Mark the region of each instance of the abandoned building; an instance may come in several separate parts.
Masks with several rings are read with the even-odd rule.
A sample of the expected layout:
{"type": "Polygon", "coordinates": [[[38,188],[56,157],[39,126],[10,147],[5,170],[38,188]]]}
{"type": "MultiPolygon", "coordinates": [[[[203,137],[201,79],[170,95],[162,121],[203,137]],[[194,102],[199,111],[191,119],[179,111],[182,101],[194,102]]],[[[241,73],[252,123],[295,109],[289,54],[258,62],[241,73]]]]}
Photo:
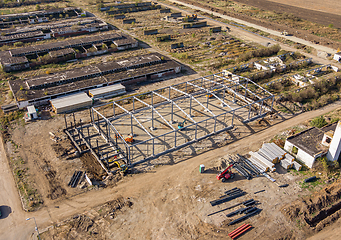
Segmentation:
{"type": "Polygon", "coordinates": [[[104,34],[68,40],[57,42],[18,48],[0,52],[0,64],[4,71],[8,72],[25,69],[31,67],[39,65],[64,61],[72,59],[85,58],[90,56],[103,54],[108,52],[112,52],[124,50],[138,47],[138,41],[125,34],[115,33],[108,34],[104,34]],[[40,58],[46,54],[50,56],[43,59],[40,58]],[[33,58],[36,61],[32,61],[33,58]]]}
{"type": "Polygon", "coordinates": [[[79,17],[85,17],[87,13],[81,10],[83,9],[71,7],[66,7],[68,8],[62,8],[47,10],[36,11],[20,13],[10,14],[4,15],[0,15],[0,28],[8,28],[12,27],[16,25],[37,24],[38,23],[48,22],[53,19],[79,17]]]}
{"type": "Polygon", "coordinates": [[[125,13],[136,12],[152,10],[156,9],[160,9],[162,7],[156,2],[142,2],[138,3],[134,3],[120,4],[108,5],[99,9],[102,11],[107,11],[106,13],[109,15],[123,14],[125,13]]]}
{"type": "Polygon", "coordinates": [[[341,130],[341,123],[334,123],[320,129],[315,127],[310,128],[287,138],[285,144],[284,149],[291,153],[296,154],[296,158],[302,162],[310,168],[313,167],[316,159],[325,156],[328,152],[329,158],[328,156],[328,160],[337,160],[339,157],[341,148],[340,144],[341,130]],[[333,143],[333,147],[331,149],[331,143],[333,143]]]}
{"type": "Polygon", "coordinates": [[[99,31],[103,31],[108,30],[108,25],[101,20],[91,17],[93,18],[79,19],[70,19],[52,23],[43,24],[35,25],[31,25],[24,27],[6,30],[1,30],[0,42],[0,46],[7,44],[12,44],[16,42],[29,42],[40,41],[53,38],[59,37],[63,37],[74,36],[94,32],[99,31]]]}
{"type": "Polygon", "coordinates": [[[148,81],[181,72],[181,65],[165,56],[157,53],[150,54],[109,62],[74,69],[51,74],[47,74],[24,80],[19,80],[9,81],[10,88],[17,102],[19,108],[23,108],[29,105],[39,105],[48,103],[49,100],[64,95],[84,91],[117,83],[121,83],[125,86],[144,81],[148,81]]]}

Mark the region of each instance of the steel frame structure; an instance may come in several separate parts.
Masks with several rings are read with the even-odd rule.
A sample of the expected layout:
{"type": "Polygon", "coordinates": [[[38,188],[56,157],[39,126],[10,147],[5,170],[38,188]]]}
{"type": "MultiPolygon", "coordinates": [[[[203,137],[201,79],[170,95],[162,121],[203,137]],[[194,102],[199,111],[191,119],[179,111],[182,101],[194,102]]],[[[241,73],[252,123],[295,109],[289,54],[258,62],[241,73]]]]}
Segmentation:
{"type": "MultiPolygon", "coordinates": [[[[120,153],[120,159],[124,160],[127,165],[132,166],[156,157],[169,153],[226,130],[233,128],[234,117],[238,117],[242,122],[246,123],[264,117],[266,113],[272,111],[274,96],[269,92],[249,79],[224,71],[219,73],[162,88],[138,95],[128,97],[99,106],[90,108],[91,123],[89,124],[94,127],[98,133],[113,149],[113,151],[120,153]],[[115,121],[121,121],[130,126],[130,134],[134,135],[136,128],[143,131],[148,138],[137,142],[128,143],[118,130],[115,121]],[[173,127],[175,113],[174,109],[183,115],[182,119],[189,122],[187,125],[180,129],[173,127]],[[147,112],[151,115],[151,128],[147,127],[135,116],[147,112]],[[160,118],[159,122],[170,129],[166,133],[160,134],[155,134],[155,121],[160,118]],[[194,108],[194,104],[201,107],[208,115],[204,115],[204,119],[197,120],[193,113],[194,111],[201,112],[194,108]],[[170,109],[167,113],[170,117],[170,121],[167,121],[165,116],[156,108],[170,109]],[[107,118],[101,111],[107,108],[112,109],[112,113],[107,118]],[[190,101],[185,108],[178,105],[178,102],[190,101]],[[213,109],[212,103],[219,102],[220,106],[213,106],[221,112],[216,113],[213,109]],[[127,118],[131,119],[126,121],[121,119],[127,118]],[[156,98],[160,99],[157,101],[153,100],[156,98]],[[137,107],[138,102],[141,106],[137,107]]],[[[99,154],[95,157],[104,163],[109,170],[108,158],[99,154]]],[[[94,155],[97,152],[91,151],[94,155]]]]}

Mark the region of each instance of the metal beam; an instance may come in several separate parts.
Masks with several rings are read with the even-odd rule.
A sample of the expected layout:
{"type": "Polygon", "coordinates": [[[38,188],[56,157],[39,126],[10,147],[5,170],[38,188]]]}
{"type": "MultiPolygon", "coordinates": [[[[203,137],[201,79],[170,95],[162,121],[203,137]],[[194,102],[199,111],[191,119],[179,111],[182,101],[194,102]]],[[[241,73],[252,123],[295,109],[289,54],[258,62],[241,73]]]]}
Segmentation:
{"type": "Polygon", "coordinates": [[[213,92],[205,88],[199,86],[190,82],[187,83],[193,86],[203,90],[210,94],[216,98],[223,104],[227,106],[232,110],[234,110],[234,108],[233,108],[226,103],[213,92]]]}
{"type": "MultiPolygon", "coordinates": [[[[126,145],[127,149],[129,146],[127,143],[118,131],[111,123],[111,122],[100,113],[96,110],[97,109],[92,108],[95,112],[103,118],[103,120],[107,122],[107,124],[109,124],[113,129],[116,133],[119,138],[123,141],[124,145],[126,145]]],[[[100,127],[99,128],[100,130],[100,127]]]]}
{"type": "Polygon", "coordinates": [[[175,128],[165,119],[164,118],[152,105],[150,105],[147,103],[139,99],[134,96],[133,98],[145,105],[152,109],[152,111],[155,111],[168,126],[173,130],[175,130],[175,128]]]}
{"type": "Polygon", "coordinates": [[[187,93],[175,88],[172,86],[170,86],[170,88],[183,94],[189,97],[195,101],[200,105],[208,112],[213,116],[217,116],[212,112],[199,101],[190,94],[187,93]]]}
{"type": "Polygon", "coordinates": [[[153,93],[162,98],[163,98],[168,101],[175,105],[180,111],[186,115],[186,117],[187,117],[192,121],[194,122],[192,123],[196,123],[196,121],[189,115],[180,107],[175,103],[175,101],[161,95],[153,91],[153,93]]]}
{"type": "MultiPolygon", "coordinates": [[[[209,81],[219,85],[220,86],[230,91],[236,95],[237,95],[241,96],[242,95],[236,92],[232,89],[228,87],[223,84],[220,83],[213,80],[210,80],[204,77],[202,78],[206,81],[209,81]]],[[[245,102],[248,102],[246,103],[251,104],[251,102],[247,101],[245,97],[243,96],[245,102]]],[[[216,76],[217,77],[225,79],[224,78],[224,77],[216,76]]]]}
{"type": "MultiPolygon", "coordinates": [[[[241,84],[237,84],[234,86],[240,86],[250,93],[255,96],[259,99],[263,99],[257,95],[245,87],[241,84]]],[[[221,76],[215,75],[216,77],[224,79],[229,81],[231,82],[233,81],[229,79],[221,76]]],[[[239,77],[247,80],[248,82],[249,80],[249,79],[238,76],[239,77]]],[[[235,91],[230,88],[229,89],[235,92],[236,93],[235,91]]],[[[238,95],[240,95],[239,93],[238,95]]]]}
{"type": "MultiPolygon", "coordinates": [[[[121,106],[115,102],[112,103],[117,106],[127,113],[130,114],[139,125],[149,136],[150,138],[154,138],[153,137],[143,126],[134,115],[135,114],[133,114],[121,106]]],[[[124,141],[125,143],[125,140],[124,141]]]]}

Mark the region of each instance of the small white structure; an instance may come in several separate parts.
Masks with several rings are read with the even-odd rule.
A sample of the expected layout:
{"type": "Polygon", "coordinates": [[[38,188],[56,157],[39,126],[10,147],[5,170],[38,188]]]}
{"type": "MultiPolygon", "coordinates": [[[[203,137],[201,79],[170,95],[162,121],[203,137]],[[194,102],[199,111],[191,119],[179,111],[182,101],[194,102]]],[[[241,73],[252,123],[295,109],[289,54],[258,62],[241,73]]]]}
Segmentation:
{"type": "Polygon", "coordinates": [[[93,101],[86,93],[82,92],[83,93],[79,93],[51,100],[50,101],[53,109],[57,114],[65,112],[69,112],[74,111],[81,108],[86,108],[92,106],[93,101]]]}
{"type": "MultiPolygon", "coordinates": [[[[325,156],[329,150],[329,146],[330,138],[336,127],[336,123],[329,125],[324,127],[320,129],[315,127],[313,127],[287,138],[285,144],[284,149],[291,153],[296,154],[296,158],[302,162],[310,168],[312,168],[316,159],[320,157],[325,156]]],[[[338,145],[338,154],[340,154],[340,150],[341,140],[340,141],[341,133],[341,128],[340,126],[339,141],[334,145],[338,145]]],[[[335,150],[333,154],[339,156],[335,150]]],[[[330,142],[330,146],[332,145],[330,142]]]]}
{"type": "Polygon", "coordinates": [[[125,87],[121,84],[113,84],[115,85],[111,85],[104,87],[97,88],[89,90],[89,96],[93,98],[93,99],[106,98],[113,97],[127,93],[126,92],[125,87]]]}
{"type": "Polygon", "coordinates": [[[298,74],[296,74],[290,77],[290,78],[294,84],[295,84],[299,87],[304,87],[308,86],[308,79],[305,77],[298,74]]]}
{"type": "Polygon", "coordinates": [[[36,110],[34,105],[30,105],[32,106],[27,106],[27,110],[29,111],[25,114],[25,120],[29,121],[32,120],[37,119],[38,117],[36,110]]]}
{"type": "Polygon", "coordinates": [[[334,54],[334,58],[333,59],[339,62],[341,61],[341,52],[336,53],[334,54]]]}
{"type": "Polygon", "coordinates": [[[327,159],[330,161],[337,161],[339,158],[341,150],[341,121],[339,121],[337,125],[333,135],[332,138],[329,149],[327,153],[327,159]]]}

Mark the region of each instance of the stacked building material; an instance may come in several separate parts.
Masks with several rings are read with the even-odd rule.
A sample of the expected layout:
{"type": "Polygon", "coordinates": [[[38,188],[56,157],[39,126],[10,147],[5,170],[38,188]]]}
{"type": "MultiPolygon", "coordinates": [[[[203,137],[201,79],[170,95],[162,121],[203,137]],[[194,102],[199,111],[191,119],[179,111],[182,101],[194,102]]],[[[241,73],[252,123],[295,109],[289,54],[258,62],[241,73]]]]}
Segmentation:
{"type": "Polygon", "coordinates": [[[228,236],[232,238],[233,239],[237,238],[238,237],[247,231],[252,228],[252,226],[248,224],[244,224],[242,225],[233,231],[228,234],[228,236]]]}
{"type": "Polygon", "coordinates": [[[262,164],[262,163],[251,156],[248,160],[252,163],[258,168],[262,171],[265,172],[269,171],[269,167],[264,164],[262,164]]]}
{"type": "Polygon", "coordinates": [[[293,168],[298,171],[300,171],[302,167],[303,166],[298,163],[299,162],[294,161],[293,164],[293,168]]]}
{"type": "Polygon", "coordinates": [[[263,146],[264,148],[268,149],[272,152],[279,156],[279,159],[282,160],[285,156],[288,153],[282,149],[274,143],[264,143],[263,146]]]}
{"type": "Polygon", "coordinates": [[[257,153],[258,153],[262,156],[269,160],[270,162],[274,163],[278,163],[279,161],[279,157],[275,154],[274,154],[266,149],[264,148],[260,148],[262,149],[259,149],[257,153]]]}
{"type": "Polygon", "coordinates": [[[280,164],[284,169],[288,169],[292,168],[293,164],[292,162],[289,162],[286,158],[284,159],[280,162],[280,164]]]}
{"type": "Polygon", "coordinates": [[[276,170],[275,165],[275,164],[271,162],[266,158],[260,155],[259,153],[250,151],[249,153],[254,159],[258,161],[263,165],[264,165],[268,167],[270,171],[274,171],[276,170]]]}
{"type": "Polygon", "coordinates": [[[221,196],[219,199],[211,201],[210,203],[212,207],[213,206],[218,205],[232,200],[236,198],[240,197],[246,194],[247,193],[238,188],[235,188],[225,192],[225,195],[221,196]]]}
{"type": "Polygon", "coordinates": [[[289,162],[293,163],[295,159],[293,156],[288,153],[286,154],[284,159],[288,161],[289,162]]]}

